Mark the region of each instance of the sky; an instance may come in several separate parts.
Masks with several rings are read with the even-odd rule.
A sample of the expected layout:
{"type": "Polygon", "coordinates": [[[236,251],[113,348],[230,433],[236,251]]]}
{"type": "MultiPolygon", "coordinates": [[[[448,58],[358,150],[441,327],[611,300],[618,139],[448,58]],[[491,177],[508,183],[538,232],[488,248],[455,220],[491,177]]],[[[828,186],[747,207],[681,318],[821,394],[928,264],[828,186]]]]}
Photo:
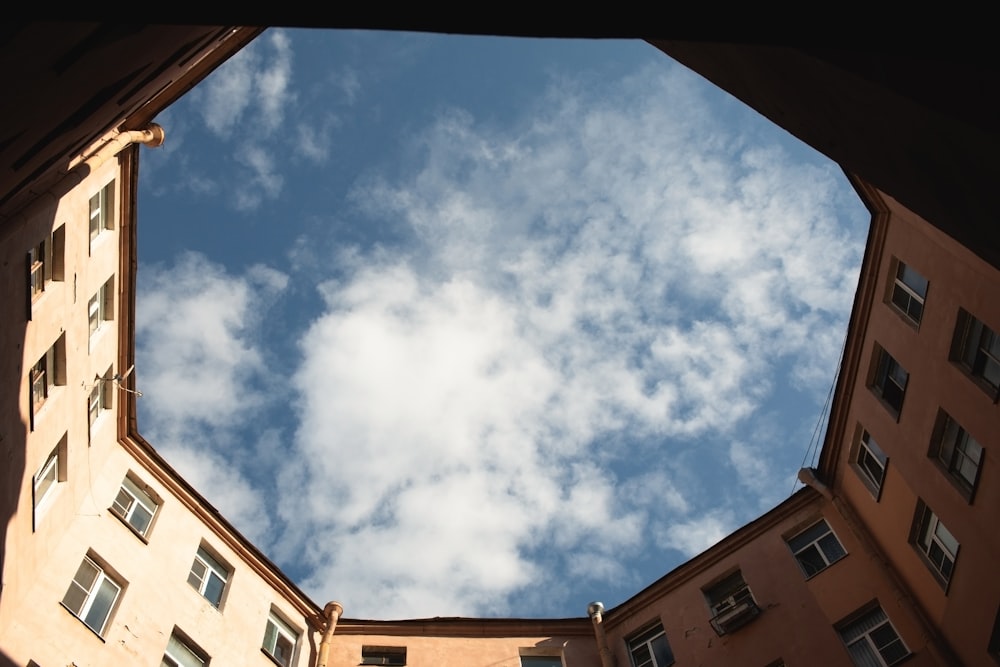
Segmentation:
{"type": "Polygon", "coordinates": [[[544,618],[584,617],[591,600],[613,607],[791,495],[798,469],[811,463],[837,369],[870,218],[838,166],[643,41],[543,39],[271,28],[158,117],[168,137],[162,148],[141,150],[136,365],[139,430],[177,470],[319,605],[338,599],[349,618],[390,619],[453,616],[544,618]]]}

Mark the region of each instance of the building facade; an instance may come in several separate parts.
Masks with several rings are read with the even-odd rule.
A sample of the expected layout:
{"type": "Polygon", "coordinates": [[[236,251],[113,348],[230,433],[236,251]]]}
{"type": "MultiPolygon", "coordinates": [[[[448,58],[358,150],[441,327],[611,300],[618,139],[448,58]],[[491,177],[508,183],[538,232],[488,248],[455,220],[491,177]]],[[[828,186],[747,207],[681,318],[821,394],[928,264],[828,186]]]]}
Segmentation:
{"type": "MultiPolygon", "coordinates": [[[[196,33],[161,34],[159,64],[137,83],[127,106],[96,113],[85,142],[53,142],[23,175],[7,173],[0,206],[0,456],[0,531],[0,665],[318,665],[593,667],[666,667],[670,665],[916,665],[996,665],[1000,660],[1000,534],[1000,472],[996,463],[1000,444],[1000,270],[866,180],[849,176],[873,216],[826,437],[817,466],[800,472],[804,486],[790,498],[612,609],[596,602],[572,619],[491,619],[445,618],[380,621],[346,618],[339,603],[317,604],[304,593],[177,474],[137,432],[133,375],[138,145],[162,142],[163,131],[148,120],[260,31],[207,27],[196,33]]],[[[102,54],[94,39],[115,43],[137,37],[93,30],[79,52],[102,54]]]]}

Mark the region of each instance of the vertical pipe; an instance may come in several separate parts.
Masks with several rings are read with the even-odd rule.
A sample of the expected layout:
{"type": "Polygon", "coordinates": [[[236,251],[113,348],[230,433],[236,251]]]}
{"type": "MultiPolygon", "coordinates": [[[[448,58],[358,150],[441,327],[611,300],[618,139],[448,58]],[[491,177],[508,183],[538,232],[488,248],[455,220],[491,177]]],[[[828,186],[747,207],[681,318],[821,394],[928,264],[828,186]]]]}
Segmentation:
{"type": "Polygon", "coordinates": [[[324,624],[323,635],[320,646],[317,662],[317,667],[327,667],[330,646],[337,623],[343,612],[343,608],[341,604],[335,601],[331,601],[326,604],[323,611],[324,624]]]}
{"type": "Polygon", "coordinates": [[[593,625],[602,667],[614,667],[614,662],[603,627],[603,615],[604,607],[601,602],[593,602],[588,605],[587,610],[593,625]]]}

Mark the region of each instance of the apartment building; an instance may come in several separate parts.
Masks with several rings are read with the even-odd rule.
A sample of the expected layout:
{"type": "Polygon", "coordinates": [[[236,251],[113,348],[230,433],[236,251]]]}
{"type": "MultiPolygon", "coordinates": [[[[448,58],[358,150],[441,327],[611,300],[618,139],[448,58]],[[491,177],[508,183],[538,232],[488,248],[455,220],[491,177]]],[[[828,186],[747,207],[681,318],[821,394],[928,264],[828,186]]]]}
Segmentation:
{"type": "MultiPolygon", "coordinates": [[[[133,364],[137,146],[160,142],[164,133],[148,120],[258,33],[259,29],[93,26],[75,33],[64,25],[59,39],[77,36],[72,52],[94,77],[107,62],[123,68],[124,54],[146,54],[147,69],[124,94],[93,101],[75,76],[67,89],[76,122],[69,131],[48,111],[32,125],[30,107],[14,119],[26,123],[17,140],[0,145],[6,168],[0,202],[0,457],[0,666],[101,665],[481,665],[519,667],[662,667],[684,665],[994,665],[1000,662],[1000,540],[998,536],[1000,423],[1000,275],[990,247],[969,247],[889,193],[850,172],[855,188],[872,213],[872,223],[825,440],[817,466],[799,473],[805,486],[775,508],[611,609],[596,602],[572,619],[409,619],[386,621],[343,618],[340,604],[313,602],[164,461],[136,430],[133,364]]],[[[34,75],[58,78],[74,64],[56,53],[34,75]]],[[[974,229],[958,237],[986,238],[974,229]]]]}

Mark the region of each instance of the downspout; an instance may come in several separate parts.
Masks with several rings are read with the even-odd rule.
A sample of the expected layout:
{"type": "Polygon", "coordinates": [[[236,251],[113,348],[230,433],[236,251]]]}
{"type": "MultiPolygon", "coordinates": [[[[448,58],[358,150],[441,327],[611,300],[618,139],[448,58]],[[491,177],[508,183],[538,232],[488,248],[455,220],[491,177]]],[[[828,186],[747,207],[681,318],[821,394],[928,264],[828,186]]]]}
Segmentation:
{"type": "Polygon", "coordinates": [[[341,604],[335,601],[331,601],[326,604],[323,611],[323,635],[320,646],[317,662],[317,667],[327,667],[331,642],[337,623],[343,612],[343,608],[341,604]]]}
{"type": "Polygon", "coordinates": [[[589,616],[592,622],[597,643],[602,667],[614,667],[614,659],[608,646],[606,635],[603,626],[603,620],[604,604],[598,601],[589,604],[587,610],[589,616]]]}
{"type": "Polygon", "coordinates": [[[149,123],[145,129],[118,132],[109,138],[104,137],[68,163],[67,169],[60,178],[10,214],[7,219],[12,219],[16,217],[29,218],[33,216],[47,204],[58,203],[59,199],[78,185],[94,170],[133,144],[138,143],[154,148],[163,145],[165,133],[162,127],[156,123],[149,123]]]}
{"type": "Polygon", "coordinates": [[[816,468],[801,468],[797,476],[801,482],[817,491],[831,503],[848,525],[852,532],[861,544],[869,559],[875,563],[892,589],[894,597],[902,603],[902,608],[910,613],[911,618],[922,630],[928,646],[940,665],[961,665],[958,657],[940,634],[909,591],[903,579],[888,561],[866,527],[857,517],[851,506],[840,497],[833,494],[832,490],[818,478],[816,468]]]}

